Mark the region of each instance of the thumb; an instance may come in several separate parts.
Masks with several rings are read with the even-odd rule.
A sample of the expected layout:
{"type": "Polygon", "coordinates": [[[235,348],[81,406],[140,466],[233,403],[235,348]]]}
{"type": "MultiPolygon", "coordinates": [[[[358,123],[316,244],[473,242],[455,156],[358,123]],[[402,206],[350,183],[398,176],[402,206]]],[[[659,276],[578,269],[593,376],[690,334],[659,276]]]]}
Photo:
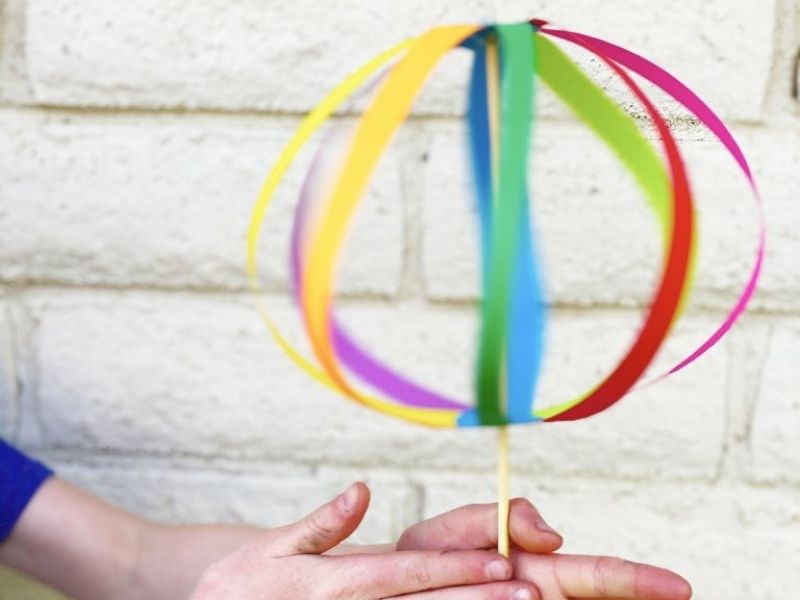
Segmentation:
{"type": "MultiPolygon", "coordinates": [[[[474,504],[461,507],[410,527],[401,536],[397,544],[397,550],[456,550],[489,549],[497,545],[497,504],[474,504]]],[[[509,528],[511,539],[515,546],[532,553],[542,553],[553,552],[561,546],[563,539],[544,520],[538,510],[528,500],[517,498],[510,502],[509,528]]]]}
{"type": "Polygon", "coordinates": [[[276,555],[320,554],[332,549],[352,534],[361,522],[369,505],[370,493],[365,483],[358,482],[353,484],[344,492],[299,521],[280,529],[281,533],[271,546],[271,551],[276,555]]]}

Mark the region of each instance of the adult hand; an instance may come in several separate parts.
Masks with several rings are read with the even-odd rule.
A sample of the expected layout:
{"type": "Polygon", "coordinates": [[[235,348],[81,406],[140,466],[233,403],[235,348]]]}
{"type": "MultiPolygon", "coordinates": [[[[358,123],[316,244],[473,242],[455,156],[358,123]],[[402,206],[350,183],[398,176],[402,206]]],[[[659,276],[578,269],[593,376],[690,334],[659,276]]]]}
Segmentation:
{"type": "Polygon", "coordinates": [[[365,513],[369,502],[369,490],[361,483],[352,486],[343,494],[296,523],[267,532],[255,541],[240,548],[205,571],[191,600],[259,600],[320,599],[372,600],[401,597],[407,600],[538,600],[536,589],[530,584],[511,580],[511,562],[494,552],[485,550],[409,550],[373,554],[321,555],[342,542],[357,528],[365,513]]]}

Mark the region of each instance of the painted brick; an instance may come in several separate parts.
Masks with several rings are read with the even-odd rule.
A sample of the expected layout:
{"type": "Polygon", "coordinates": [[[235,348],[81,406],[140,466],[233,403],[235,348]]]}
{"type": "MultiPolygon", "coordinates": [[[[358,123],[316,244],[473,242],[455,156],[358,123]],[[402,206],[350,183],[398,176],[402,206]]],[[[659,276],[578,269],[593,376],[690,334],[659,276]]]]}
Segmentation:
{"type": "MultiPolygon", "coordinates": [[[[253,308],[229,298],[207,299],[126,294],[98,297],[78,295],[31,300],[41,324],[38,337],[39,411],[45,438],[52,447],[96,449],[163,455],[225,456],[232,459],[254,457],[313,463],[481,470],[493,468],[493,431],[434,431],[397,422],[327,393],[288,363],[264,333],[253,308]]],[[[713,477],[721,450],[724,424],[725,354],[720,349],[703,361],[703,368],[692,369],[663,384],[636,394],[605,414],[584,422],[513,431],[518,468],[531,472],[600,473],[612,477],[713,477]]],[[[341,313],[355,335],[401,371],[411,373],[423,383],[457,397],[470,397],[474,320],[471,312],[406,305],[387,307],[371,304],[344,306],[341,313]]],[[[540,388],[544,404],[564,400],[585,391],[608,371],[622,354],[639,324],[637,314],[626,313],[558,314],[551,330],[552,350],[540,388]]],[[[705,317],[680,325],[661,362],[662,370],[697,343],[710,322],[705,317]]],[[[292,340],[299,338],[283,303],[273,301],[278,322],[288,322],[292,340]]]]}
{"type": "MultiPolygon", "coordinates": [[[[119,10],[119,6],[96,0],[73,2],[33,2],[28,11],[27,48],[31,82],[37,103],[77,106],[130,106],[241,109],[261,109],[284,112],[307,111],[341,79],[390,45],[421,32],[422,28],[439,23],[490,20],[493,9],[489,0],[373,4],[352,0],[327,5],[314,2],[268,3],[251,0],[233,6],[217,1],[187,6],[180,2],[151,0],[119,10]]],[[[463,106],[463,95],[452,95],[451,84],[463,84],[465,53],[445,64],[439,83],[423,104],[427,111],[451,113],[463,106]]]]}
{"type": "MultiPolygon", "coordinates": [[[[602,304],[630,306],[648,304],[661,264],[661,235],[659,226],[641,197],[640,191],[602,143],[576,125],[540,123],[532,149],[531,192],[535,233],[548,296],[554,303],[580,306],[602,304]]],[[[724,309],[732,308],[753,267],[757,240],[757,215],[747,182],[723,148],[697,131],[683,132],[683,153],[689,169],[697,207],[699,247],[695,288],[688,305],[724,309]]],[[[424,165],[423,238],[423,268],[426,292],[431,299],[473,300],[478,296],[478,232],[462,132],[454,128],[432,128],[429,154],[424,165]]],[[[790,249],[793,239],[790,232],[797,203],[793,201],[793,183],[796,179],[794,133],[742,130],[742,142],[764,187],[770,229],[770,238],[780,238],[771,252],[759,302],[795,306],[791,291],[797,267],[790,249]],[[770,160],[776,146],[785,154],[770,160]]]]}
{"type": "MultiPolygon", "coordinates": [[[[618,556],[670,568],[687,578],[693,586],[695,598],[730,598],[734,600],[769,600],[784,597],[800,583],[800,577],[795,566],[800,558],[797,491],[754,489],[743,486],[653,485],[600,481],[553,480],[541,475],[515,475],[512,481],[513,494],[528,497],[540,508],[545,519],[565,536],[564,552],[618,556]],[[764,547],[770,547],[770,561],[763,561],[764,547]]],[[[425,491],[425,516],[431,516],[468,502],[491,502],[495,498],[492,478],[461,477],[437,475],[419,477],[425,491]]]]}
{"type": "Polygon", "coordinates": [[[794,123],[800,115],[800,98],[794,98],[792,94],[792,86],[794,82],[800,87],[800,72],[796,71],[795,62],[799,48],[797,43],[800,36],[800,5],[794,0],[778,3],[777,23],[773,62],[773,79],[771,83],[766,106],[768,113],[775,121],[794,123]],[[791,79],[795,75],[795,81],[791,79]]]}
{"type": "MultiPolygon", "coordinates": [[[[659,247],[657,227],[624,174],[604,148],[587,133],[575,127],[558,124],[541,124],[533,149],[532,203],[537,231],[538,247],[547,266],[544,275],[548,292],[558,301],[574,304],[631,302],[646,295],[654,276],[652,265],[658,264],[659,247]],[[625,211],[626,219],[618,219],[614,208],[625,211]],[[629,240],[629,244],[616,244],[620,238],[629,240]]],[[[426,290],[433,299],[474,299],[478,293],[478,252],[476,223],[462,135],[442,132],[434,134],[425,170],[423,259],[426,290]]]]}
{"type": "Polygon", "coordinates": [[[800,429],[800,404],[794,392],[797,366],[800,359],[800,323],[795,319],[776,324],[771,332],[770,342],[764,357],[761,377],[751,434],[752,476],[756,481],[785,481],[800,484],[800,440],[798,436],[800,429]]]}
{"type": "Polygon", "coordinates": [[[0,294],[0,436],[10,437],[16,427],[16,418],[18,397],[16,381],[16,373],[13,343],[14,338],[8,306],[0,294]]]}
{"type": "MultiPolygon", "coordinates": [[[[737,3],[735,11],[726,0],[714,0],[699,6],[690,0],[649,5],[645,11],[637,0],[624,0],[614,4],[613,10],[598,10],[596,3],[586,0],[567,3],[549,0],[537,3],[535,8],[523,0],[495,0],[497,19],[503,21],[514,21],[534,16],[549,20],[553,27],[561,27],[600,37],[641,54],[668,70],[688,85],[726,118],[737,120],[756,121],[761,119],[770,76],[774,43],[777,2],[772,0],[755,4],[737,3]]],[[[579,62],[615,97],[622,99],[629,109],[639,113],[638,104],[608,70],[578,54],[579,62]]],[[[685,112],[661,93],[656,93],[657,104],[671,119],[685,112]]]]}
{"type": "MultiPolygon", "coordinates": [[[[725,391],[727,360],[724,344],[702,358],[700,363],[657,385],[636,391],[606,412],[581,422],[550,424],[541,429],[520,428],[512,433],[515,461],[520,469],[533,473],[547,471],[595,476],[667,479],[691,477],[713,477],[718,467],[726,421],[725,391]]],[[[629,313],[592,313],[575,315],[553,323],[540,391],[543,405],[570,399],[587,392],[613,368],[631,342],[638,327],[639,317],[629,313]]],[[[679,323],[645,380],[664,372],[692,350],[713,330],[711,318],[703,316],[679,323]]]]}
{"type": "Polygon", "coordinates": [[[796,225],[800,220],[800,170],[796,169],[800,161],[800,121],[779,129],[755,130],[743,136],[743,144],[746,152],[751,156],[753,169],[761,189],[767,230],[767,251],[762,279],[753,305],[765,310],[783,312],[800,310],[800,265],[796,258],[800,245],[796,232],[796,225]]]}
{"type": "Polygon", "coordinates": [[[25,103],[30,101],[30,91],[26,73],[27,69],[25,60],[24,41],[25,0],[4,0],[0,6],[0,101],[25,103]]]}
{"type": "MultiPolygon", "coordinates": [[[[271,528],[296,521],[343,491],[354,479],[352,473],[330,471],[320,474],[303,467],[279,468],[269,465],[261,465],[248,471],[241,464],[236,472],[201,471],[173,466],[167,467],[141,460],[130,462],[119,461],[90,467],[56,461],[53,464],[61,476],[111,502],[133,512],[164,523],[242,523],[271,528]]],[[[399,478],[374,475],[366,479],[373,492],[371,507],[364,521],[350,541],[357,543],[382,543],[395,540],[409,524],[418,518],[415,492],[399,478]]]]}
{"type": "Polygon", "coordinates": [[[727,421],[725,450],[719,476],[740,480],[747,480],[747,474],[751,472],[753,464],[751,442],[754,417],[759,405],[760,390],[763,384],[764,363],[772,331],[776,324],[775,319],[754,314],[750,314],[730,332],[728,337],[729,359],[729,369],[727,387],[727,421]]]}
{"type": "MultiPolygon", "coordinates": [[[[27,55],[35,101],[47,104],[78,106],[127,106],[286,110],[307,111],[342,77],[395,40],[419,33],[424,27],[449,22],[526,19],[532,17],[530,4],[506,1],[496,7],[486,0],[432,4],[418,1],[376,7],[356,0],[323,6],[306,1],[279,5],[248,1],[233,7],[216,2],[191,6],[151,0],[120,11],[111,3],[89,0],[79,2],[32,0],[28,12],[27,55]],[[325,28],[309,27],[309,23],[327,23],[325,28]]],[[[642,10],[632,1],[600,15],[588,1],[565,5],[553,2],[539,6],[539,15],[639,50],[681,76],[727,116],[751,121],[759,119],[770,71],[775,2],[743,5],[733,12],[723,0],[708,3],[698,10],[689,0],[642,10]],[[722,81],[737,81],[742,87],[734,94],[722,81]]],[[[463,110],[463,94],[452,94],[452,85],[463,85],[467,56],[450,59],[418,106],[424,113],[453,114],[463,110]]],[[[580,61],[596,73],[612,93],[624,98],[619,85],[584,56],[580,61]]],[[[545,113],[560,114],[550,104],[545,113]]]]}
{"type": "MultiPolygon", "coordinates": [[[[0,153],[7,174],[0,183],[0,240],[0,279],[16,282],[52,282],[73,285],[133,286],[241,289],[246,286],[244,274],[246,232],[255,198],[267,172],[291,134],[295,121],[264,119],[199,120],[187,119],[107,120],[76,115],[39,116],[7,112],[0,117],[3,132],[0,153]]],[[[390,153],[380,166],[362,212],[358,216],[342,269],[341,292],[391,295],[396,291],[402,263],[402,207],[397,159],[390,153]],[[382,252],[363,252],[379,245],[382,252]]],[[[291,213],[310,157],[302,154],[277,196],[265,228],[260,256],[270,287],[285,287],[291,213]]]]}
{"type": "Polygon", "coordinates": [[[36,319],[25,303],[19,301],[20,293],[9,296],[6,308],[7,334],[0,336],[0,340],[8,345],[13,357],[13,364],[10,370],[16,379],[14,390],[16,398],[13,413],[13,424],[7,434],[12,441],[24,449],[35,451],[45,445],[38,412],[37,391],[38,375],[35,370],[36,360],[36,319]]]}

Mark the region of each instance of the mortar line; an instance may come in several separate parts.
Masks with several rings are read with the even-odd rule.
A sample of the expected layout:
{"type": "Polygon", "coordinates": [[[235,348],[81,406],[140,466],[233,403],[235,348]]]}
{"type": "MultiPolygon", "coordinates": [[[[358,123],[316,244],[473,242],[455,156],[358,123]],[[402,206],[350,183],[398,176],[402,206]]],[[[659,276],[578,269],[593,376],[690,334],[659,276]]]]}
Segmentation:
{"type": "Polygon", "coordinates": [[[725,348],[727,357],[727,365],[723,387],[724,401],[724,412],[722,432],[722,447],[715,468],[713,479],[716,485],[728,474],[728,462],[730,458],[731,446],[733,442],[731,438],[733,429],[732,421],[734,412],[733,408],[734,398],[733,392],[734,384],[734,364],[736,357],[736,349],[735,344],[728,343],[725,348]]]}
{"type": "Polygon", "coordinates": [[[756,382],[753,388],[755,394],[747,414],[747,420],[745,430],[744,443],[749,455],[752,453],[752,438],[754,423],[758,406],[761,401],[761,392],[766,364],[772,351],[773,341],[775,330],[775,323],[769,323],[763,352],[760,354],[760,358],[756,372],[756,382]]]}
{"type": "MultiPolygon", "coordinates": [[[[22,296],[41,294],[55,297],[65,294],[72,294],[76,296],[97,294],[109,297],[129,295],[134,298],[163,296],[177,298],[218,299],[241,303],[252,302],[252,292],[246,289],[214,287],[180,287],[141,285],[133,285],[125,287],[93,284],[43,283],[22,284],[13,282],[0,282],[10,291],[16,291],[22,296]]],[[[645,303],[634,304],[601,302],[587,303],[576,303],[565,301],[556,301],[548,305],[553,310],[583,314],[600,311],[619,313],[641,312],[650,306],[645,303]]],[[[337,299],[337,306],[343,307],[364,305],[369,306],[390,306],[418,304],[420,298],[410,298],[399,295],[389,296],[374,294],[342,294],[337,299]]],[[[426,297],[421,299],[425,307],[434,310],[473,310],[478,299],[455,299],[443,300],[426,297]]],[[[800,308],[780,309],[765,307],[752,307],[747,310],[747,318],[780,319],[800,317],[800,308]]],[[[722,315],[728,310],[724,307],[700,304],[687,310],[687,316],[722,315]]],[[[267,289],[261,296],[276,299],[290,299],[288,289],[267,289]]]]}
{"type": "Polygon", "coordinates": [[[6,434],[12,441],[16,441],[20,430],[21,416],[19,374],[16,354],[18,349],[18,342],[16,329],[9,306],[3,308],[3,317],[9,334],[6,346],[9,361],[7,374],[9,379],[10,391],[10,412],[8,425],[6,434]]]}

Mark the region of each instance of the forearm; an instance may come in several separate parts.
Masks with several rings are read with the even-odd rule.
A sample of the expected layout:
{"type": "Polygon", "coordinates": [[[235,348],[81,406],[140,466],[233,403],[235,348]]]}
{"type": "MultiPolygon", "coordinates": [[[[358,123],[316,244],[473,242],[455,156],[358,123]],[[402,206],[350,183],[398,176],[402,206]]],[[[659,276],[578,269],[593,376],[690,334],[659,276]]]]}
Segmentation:
{"type": "MultiPolygon", "coordinates": [[[[211,565],[243,545],[251,543],[264,534],[265,530],[251,527],[230,525],[168,526],[154,524],[108,504],[54,477],[42,485],[25,510],[8,540],[0,546],[0,561],[79,600],[181,600],[189,598],[204,571],[211,565]]],[[[395,544],[363,546],[341,544],[328,554],[370,554],[394,551],[395,544]]]]}
{"type": "Polygon", "coordinates": [[[26,508],[8,540],[0,546],[0,561],[79,600],[179,600],[188,598],[205,568],[243,544],[253,541],[261,532],[256,528],[222,525],[175,527],[157,525],[114,507],[55,477],[44,483],[26,508]]]}
{"type": "Polygon", "coordinates": [[[53,477],[44,483],[29,503],[9,538],[0,547],[0,561],[80,600],[104,600],[124,598],[123,591],[128,589],[134,575],[138,544],[144,521],[113,507],[79,490],[60,479],[53,477]]]}

